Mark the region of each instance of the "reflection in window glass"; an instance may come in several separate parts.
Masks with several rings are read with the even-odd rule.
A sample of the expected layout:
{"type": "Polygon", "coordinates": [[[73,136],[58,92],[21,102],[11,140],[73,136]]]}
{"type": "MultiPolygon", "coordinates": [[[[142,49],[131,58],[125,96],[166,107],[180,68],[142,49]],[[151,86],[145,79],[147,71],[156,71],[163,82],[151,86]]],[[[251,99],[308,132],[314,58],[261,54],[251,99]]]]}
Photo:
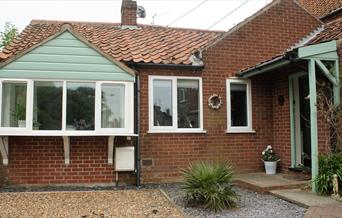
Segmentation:
{"type": "Polygon", "coordinates": [[[2,95],[2,120],[1,127],[13,127],[26,128],[26,102],[27,84],[23,82],[3,82],[2,95]]]}
{"type": "Polygon", "coordinates": [[[199,128],[199,82],[198,80],[178,79],[177,82],[177,96],[178,100],[177,104],[178,110],[178,128],[199,128]]]}
{"type": "Polygon", "coordinates": [[[124,128],[124,124],[125,96],[125,87],[124,85],[112,84],[103,84],[102,86],[101,103],[102,104],[101,111],[101,127],[104,128],[124,128]]]}
{"type": "Polygon", "coordinates": [[[247,119],[247,86],[246,84],[232,83],[230,84],[230,88],[231,106],[230,104],[231,110],[231,126],[236,126],[240,127],[244,126],[248,126],[247,119]]]}
{"type": "Polygon", "coordinates": [[[172,126],[172,81],[170,80],[153,80],[153,104],[154,126],[172,126]]]}
{"type": "Polygon", "coordinates": [[[66,115],[67,123],[66,130],[94,130],[95,105],[95,83],[73,82],[67,82],[67,113],[66,115]]]}
{"type": "Polygon", "coordinates": [[[62,99],[63,87],[62,89],[63,83],[61,82],[43,81],[34,82],[34,93],[33,126],[33,130],[62,130],[62,99]]]}

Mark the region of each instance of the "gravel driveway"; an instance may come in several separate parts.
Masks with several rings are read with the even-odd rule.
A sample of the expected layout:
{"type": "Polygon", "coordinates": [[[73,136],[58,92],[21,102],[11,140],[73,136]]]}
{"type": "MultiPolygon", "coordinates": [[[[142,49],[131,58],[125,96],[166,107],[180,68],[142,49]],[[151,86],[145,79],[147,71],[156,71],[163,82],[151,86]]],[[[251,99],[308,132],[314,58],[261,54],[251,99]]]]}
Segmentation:
{"type": "Polygon", "coordinates": [[[183,217],[180,212],[163,194],[160,190],[155,189],[145,190],[100,191],[76,192],[8,192],[0,193],[0,217],[83,217],[81,218],[96,217],[98,218],[103,217],[183,217]]]}
{"type": "Polygon", "coordinates": [[[181,217],[185,214],[186,217],[206,218],[233,217],[245,218],[249,217],[258,218],[264,218],[273,217],[282,218],[303,217],[306,211],[306,209],[290,203],[270,195],[263,195],[243,189],[235,188],[240,198],[239,207],[231,210],[225,210],[219,213],[212,212],[199,208],[186,207],[184,200],[182,191],[179,184],[164,184],[162,185],[148,185],[139,190],[134,187],[130,187],[130,190],[117,190],[113,191],[114,187],[37,187],[25,188],[19,187],[4,189],[0,189],[0,217],[81,217],[83,218],[96,217],[181,217]],[[170,202],[159,189],[162,189],[174,203],[170,202]]]}

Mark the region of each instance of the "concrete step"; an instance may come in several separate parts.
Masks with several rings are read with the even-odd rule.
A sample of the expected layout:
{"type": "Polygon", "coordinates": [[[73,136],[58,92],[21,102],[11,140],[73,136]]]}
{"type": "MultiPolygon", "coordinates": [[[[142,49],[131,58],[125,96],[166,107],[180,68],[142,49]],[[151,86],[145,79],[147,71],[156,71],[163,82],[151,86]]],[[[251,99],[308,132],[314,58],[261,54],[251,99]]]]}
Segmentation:
{"type": "MultiPolygon", "coordinates": [[[[308,208],[313,206],[328,205],[333,205],[335,204],[340,205],[342,204],[328,196],[321,196],[311,191],[304,190],[298,189],[282,189],[280,190],[271,190],[270,193],[275,196],[285,200],[299,205],[308,208]]],[[[341,214],[342,216],[342,212],[341,210],[341,214]]]]}
{"type": "Polygon", "coordinates": [[[236,175],[235,180],[235,184],[240,187],[245,188],[261,193],[267,193],[272,190],[285,189],[301,188],[307,185],[309,181],[305,180],[296,180],[287,178],[282,174],[271,175],[267,175],[264,173],[249,173],[247,174],[240,174],[236,175]]]}

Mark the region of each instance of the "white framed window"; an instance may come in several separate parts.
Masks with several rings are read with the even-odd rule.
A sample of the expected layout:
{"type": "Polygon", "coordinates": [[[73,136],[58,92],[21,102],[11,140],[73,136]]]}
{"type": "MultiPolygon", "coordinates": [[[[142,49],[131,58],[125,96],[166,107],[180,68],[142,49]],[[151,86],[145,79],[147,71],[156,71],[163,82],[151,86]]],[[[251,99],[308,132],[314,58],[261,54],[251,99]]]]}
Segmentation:
{"type": "Polygon", "coordinates": [[[134,94],[133,83],[109,82],[99,82],[97,85],[98,92],[96,93],[97,97],[96,100],[98,101],[96,105],[100,105],[101,109],[96,110],[96,128],[100,130],[104,133],[109,133],[114,131],[123,133],[129,131],[133,132],[134,112],[134,94]]]}
{"type": "Polygon", "coordinates": [[[201,133],[205,132],[203,129],[203,119],[202,96],[202,79],[199,77],[152,76],[149,76],[149,132],[190,132],[197,132],[201,133]]]}
{"type": "Polygon", "coordinates": [[[36,131],[37,130],[62,130],[63,100],[63,81],[34,81],[33,86],[34,87],[33,94],[33,120],[32,129],[36,131]]]}
{"type": "Polygon", "coordinates": [[[29,102],[28,100],[30,95],[30,91],[28,88],[30,85],[30,81],[26,80],[18,79],[0,79],[0,89],[1,93],[0,95],[1,101],[1,106],[0,108],[1,112],[0,121],[1,119],[0,126],[4,129],[9,131],[22,130],[27,130],[29,125],[30,115],[29,106],[29,102]]]}
{"type": "Polygon", "coordinates": [[[227,133],[234,133],[255,132],[252,128],[252,109],[251,88],[251,84],[250,80],[240,79],[235,78],[231,78],[226,80],[227,92],[227,133]]]}
{"type": "Polygon", "coordinates": [[[0,135],[107,135],[114,135],[118,134],[127,135],[133,135],[134,107],[134,89],[133,82],[110,81],[93,81],[39,80],[0,79],[0,99],[1,105],[0,110],[0,135]]]}

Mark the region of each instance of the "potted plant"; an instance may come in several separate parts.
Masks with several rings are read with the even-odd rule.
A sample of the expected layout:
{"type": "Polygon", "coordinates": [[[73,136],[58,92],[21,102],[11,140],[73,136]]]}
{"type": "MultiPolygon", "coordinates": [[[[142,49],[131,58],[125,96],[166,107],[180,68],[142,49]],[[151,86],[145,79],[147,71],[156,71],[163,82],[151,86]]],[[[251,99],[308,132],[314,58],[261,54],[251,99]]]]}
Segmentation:
{"type": "Polygon", "coordinates": [[[15,110],[12,111],[12,116],[16,119],[18,123],[18,127],[21,128],[25,128],[26,126],[26,110],[25,106],[21,105],[22,104],[17,104],[15,110]]]}
{"type": "Polygon", "coordinates": [[[39,127],[42,125],[36,120],[34,120],[33,123],[33,130],[39,130],[39,127]]]}
{"type": "Polygon", "coordinates": [[[276,154],[273,150],[271,145],[268,145],[264,151],[262,153],[262,159],[264,163],[265,169],[265,171],[267,175],[272,175],[276,174],[277,164],[278,160],[279,162],[280,160],[276,154]]]}

